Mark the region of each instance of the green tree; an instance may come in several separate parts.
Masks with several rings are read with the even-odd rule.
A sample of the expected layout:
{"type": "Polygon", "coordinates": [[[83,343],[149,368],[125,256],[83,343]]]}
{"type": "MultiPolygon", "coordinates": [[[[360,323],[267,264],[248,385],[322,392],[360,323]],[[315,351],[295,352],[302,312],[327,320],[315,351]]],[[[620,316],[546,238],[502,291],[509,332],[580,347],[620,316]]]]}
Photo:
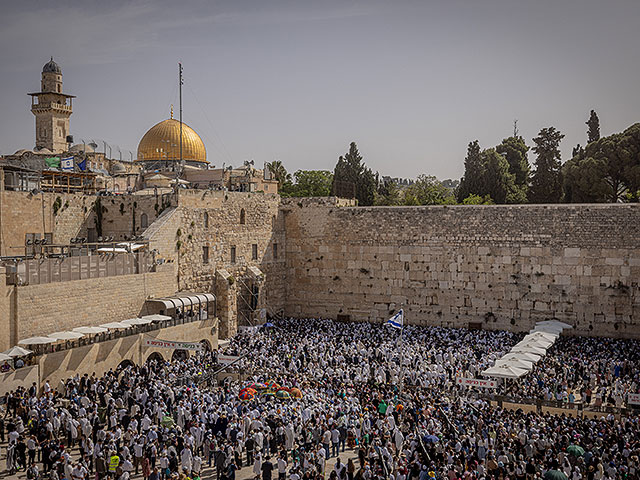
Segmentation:
{"type": "Polygon", "coordinates": [[[494,203],[490,196],[486,195],[482,197],[478,195],[472,194],[463,200],[462,204],[467,205],[490,205],[494,204],[494,203]]]}
{"type": "Polygon", "coordinates": [[[374,204],[377,206],[395,206],[402,205],[403,193],[397,181],[393,179],[386,179],[378,182],[378,187],[376,192],[374,204]]]}
{"type": "Polygon", "coordinates": [[[331,188],[333,175],[330,171],[320,170],[299,170],[294,173],[295,183],[285,184],[285,191],[282,196],[297,197],[321,197],[331,195],[331,188]]]}
{"type": "Polygon", "coordinates": [[[528,196],[530,203],[556,203],[560,202],[562,195],[562,181],[560,143],[564,135],[553,127],[543,128],[533,140],[535,145],[532,149],[536,155],[535,166],[535,170],[531,178],[531,184],[528,196]]]}
{"type": "Polygon", "coordinates": [[[434,176],[428,176],[423,174],[418,176],[417,180],[406,189],[404,197],[404,205],[430,205],[455,204],[455,198],[451,190],[446,187],[434,176]]]}
{"type": "Polygon", "coordinates": [[[526,196],[516,188],[514,181],[515,176],[509,171],[509,164],[503,155],[501,155],[494,149],[488,149],[483,151],[481,155],[484,166],[484,170],[482,180],[482,189],[480,193],[490,196],[497,204],[512,203],[519,203],[526,200],[526,196]]]}
{"type": "Polygon", "coordinates": [[[287,171],[282,162],[278,160],[275,160],[271,162],[267,162],[266,166],[272,175],[274,179],[278,181],[279,191],[284,189],[285,183],[291,181],[291,175],[287,171]]]}
{"type": "Polygon", "coordinates": [[[465,198],[472,194],[481,194],[482,190],[482,179],[484,175],[484,165],[481,156],[481,152],[478,140],[469,143],[465,160],[465,171],[458,187],[457,194],[458,201],[461,202],[465,198]]]}
{"type": "Polygon", "coordinates": [[[591,143],[600,140],[600,128],[599,119],[596,112],[593,110],[591,110],[589,120],[585,123],[588,127],[588,139],[587,143],[591,143]]]}
{"type": "Polygon", "coordinates": [[[496,151],[500,154],[504,155],[509,165],[509,171],[514,177],[514,186],[521,191],[520,193],[526,197],[529,182],[530,168],[527,155],[529,148],[526,144],[523,137],[519,136],[514,136],[503,139],[501,144],[496,147],[496,151]]]}
{"type": "Polygon", "coordinates": [[[564,184],[565,202],[605,202],[638,201],[640,186],[640,122],[628,128],[623,132],[611,135],[590,143],[565,164],[563,170],[565,177],[564,184]]]}
{"type": "Polygon", "coordinates": [[[373,205],[375,197],[376,186],[375,177],[373,173],[363,162],[355,142],[351,142],[349,151],[346,155],[339,158],[334,170],[332,189],[333,194],[340,197],[351,198],[356,197],[360,206],[368,206],[373,205]]]}

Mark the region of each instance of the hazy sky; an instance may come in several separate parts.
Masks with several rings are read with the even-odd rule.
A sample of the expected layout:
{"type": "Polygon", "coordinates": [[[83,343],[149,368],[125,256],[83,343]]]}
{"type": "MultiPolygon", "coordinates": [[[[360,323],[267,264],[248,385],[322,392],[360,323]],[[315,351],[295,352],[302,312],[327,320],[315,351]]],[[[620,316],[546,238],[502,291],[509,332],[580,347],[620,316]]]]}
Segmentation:
{"type": "Polygon", "coordinates": [[[356,141],[367,164],[381,174],[411,178],[426,172],[442,179],[461,177],[467,143],[477,138],[483,147],[495,146],[512,132],[514,118],[528,143],[542,127],[554,126],[566,134],[562,147],[565,162],[574,144],[586,142],[586,122],[591,108],[599,112],[602,135],[619,131],[640,120],[640,0],[588,0],[298,1],[260,0],[204,1],[4,1],[0,18],[0,154],[34,146],[34,122],[27,93],[39,90],[40,71],[52,54],[63,69],[65,92],[76,95],[70,129],[76,140],[102,139],[121,148],[126,159],[147,129],[169,116],[170,103],[178,104],[177,62],[184,62],[184,120],[203,137],[211,164],[219,166],[254,158],[256,165],[279,158],[291,172],[300,169],[332,169],[351,141],[356,141]]]}

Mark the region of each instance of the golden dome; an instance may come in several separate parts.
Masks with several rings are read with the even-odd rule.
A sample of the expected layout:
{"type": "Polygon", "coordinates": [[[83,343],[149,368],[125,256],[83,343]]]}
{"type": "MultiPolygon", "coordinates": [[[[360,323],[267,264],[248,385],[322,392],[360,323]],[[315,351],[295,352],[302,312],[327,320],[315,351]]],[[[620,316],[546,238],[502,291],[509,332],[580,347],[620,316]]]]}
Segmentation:
{"type": "MultiPolygon", "coordinates": [[[[172,160],[179,161],[180,157],[180,123],[177,119],[170,118],[155,125],[145,133],[138,146],[137,161],[149,161],[172,160]]],[[[205,146],[199,135],[191,128],[183,122],[182,125],[182,157],[184,161],[193,162],[207,163],[205,146]]]]}

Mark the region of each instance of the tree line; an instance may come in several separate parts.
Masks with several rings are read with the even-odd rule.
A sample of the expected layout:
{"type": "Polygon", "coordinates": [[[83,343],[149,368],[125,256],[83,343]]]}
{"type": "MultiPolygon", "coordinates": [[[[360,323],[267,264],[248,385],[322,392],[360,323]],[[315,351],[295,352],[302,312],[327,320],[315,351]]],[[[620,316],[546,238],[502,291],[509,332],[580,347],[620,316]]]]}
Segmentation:
{"type": "Polygon", "coordinates": [[[636,123],[622,132],[601,138],[599,117],[592,109],[587,124],[586,144],[574,146],[571,159],[562,164],[560,145],[564,135],[553,126],[541,129],[530,147],[514,126],[513,134],[494,147],[482,149],[477,140],[469,142],[464,163],[464,174],[460,181],[451,180],[439,181],[435,176],[421,175],[409,184],[374,173],[364,162],[355,142],[351,143],[346,154],[339,157],[333,172],[325,170],[298,170],[291,176],[280,161],[268,162],[267,167],[278,183],[281,196],[335,196],[357,199],[360,206],[385,205],[487,204],[639,202],[640,198],[640,123],[636,123]],[[529,150],[534,154],[533,165],[529,164],[529,150]]]}

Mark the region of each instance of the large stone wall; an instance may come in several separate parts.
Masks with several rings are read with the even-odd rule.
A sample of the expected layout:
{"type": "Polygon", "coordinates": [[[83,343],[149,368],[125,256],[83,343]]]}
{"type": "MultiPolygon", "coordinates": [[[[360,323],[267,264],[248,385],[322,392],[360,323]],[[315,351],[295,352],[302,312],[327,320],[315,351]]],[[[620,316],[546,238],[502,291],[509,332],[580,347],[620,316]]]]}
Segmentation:
{"type": "Polygon", "coordinates": [[[349,315],[349,319],[382,321],[403,306],[408,323],[467,327],[471,323],[480,323],[483,328],[527,330],[538,320],[557,318],[575,325],[578,334],[640,337],[640,205],[567,205],[463,206],[342,208],[325,202],[283,202],[287,243],[286,313],[295,317],[349,315]]]}
{"type": "Polygon", "coordinates": [[[15,287],[15,310],[13,318],[18,319],[12,327],[12,346],[20,339],[38,335],[45,335],[58,331],[69,330],[78,326],[98,325],[112,321],[118,321],[147,313],[142,310],[146,299],[173,295],[177,289],[174,269],[160,266],[158,272],[44,284],[15,287]]]}
{"type": "Polygon", "coordinates": [[[8,191],[0,190],[0,255],[5,256],[25,255],[25,235],[29,233],[40,234],[43,239],[45,233],[52,233],[53,242],[58,244],[63,243],[67,244],[71,238],[87,235],[87,225],[91,225],[93,203],[96,197],[73,194],[39,193],[35,195],[27,192],[8,191]]]}

